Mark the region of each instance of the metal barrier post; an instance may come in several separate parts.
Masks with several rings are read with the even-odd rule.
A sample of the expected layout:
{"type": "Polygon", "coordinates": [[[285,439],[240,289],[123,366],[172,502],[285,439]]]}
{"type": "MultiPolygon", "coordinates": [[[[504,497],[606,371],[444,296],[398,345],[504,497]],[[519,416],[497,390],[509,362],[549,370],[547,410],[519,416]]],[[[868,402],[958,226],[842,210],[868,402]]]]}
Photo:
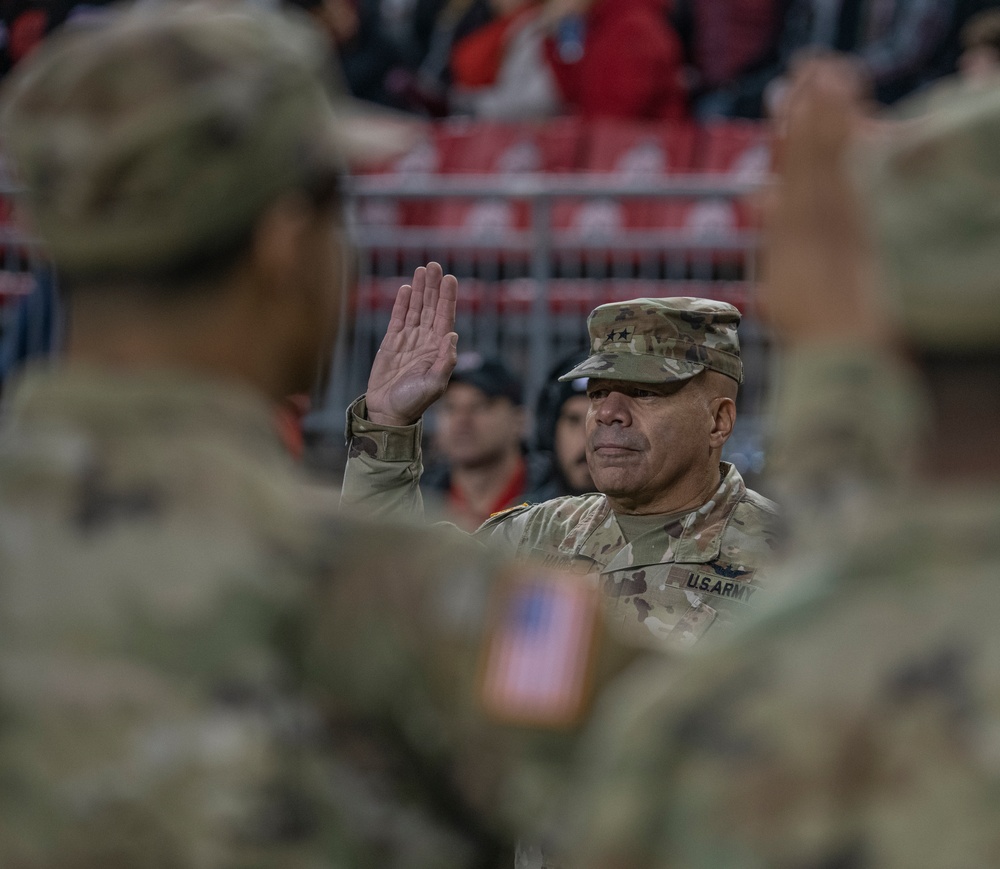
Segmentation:
{"type": "Polygon", "coordinates": [[[529,364],[524,377],[526,407],[534,408],[551,365],[549,354],[552,332],[550,321],[551,315],[549,300],[550,279],[552,275],[553,252],[552,245],[552,200],[549,194],[541,193],[531,199],[531,218],[533,241],[531,274],[534,281],[534,291],[532,299],[529,344],[529,364]]]}

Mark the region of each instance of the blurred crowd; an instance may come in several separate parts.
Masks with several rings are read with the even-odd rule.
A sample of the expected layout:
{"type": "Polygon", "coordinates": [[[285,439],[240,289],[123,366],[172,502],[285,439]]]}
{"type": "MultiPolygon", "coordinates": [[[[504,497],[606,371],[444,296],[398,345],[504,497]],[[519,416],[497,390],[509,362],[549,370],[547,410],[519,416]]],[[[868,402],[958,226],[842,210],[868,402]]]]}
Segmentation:
{"type": "MultiPolygon", "coordinates": [[[[973,18],[998,5],[991,0],[611,0],[271,0],[305,9],[336,50],[345,83],[356,97],[426,116],[470,115],[481,118],[517,120],[565,114],[636,119],[763,118],[774,111],[791,74],[807,59],[833,51],[853,58],[855,73],[881,102],[889,104],[962,66],[998,62],[1000,27],[994,17],[971,24],[973,18]]],[[[8,0],[0,5],[0,75],[28,53],[44,35],[70,17],[88,14],[106,2],[8,0]]]]}
{"type": "Polygon", "coordinates": [[[555,378],[584,357],[581,353],[559,361],[531,416],[523,404],[523,384],[502,360],[470,352],[461,354],[446,391],[437,408],[433,438],[429,446],[430,462],[421,486],[432,499],[436,497],[450,520],[471,533],[492,515],[526,502],[537,503],[565,495],[581,495],[594,489],[586,461],[584,424],[588,403],[585,377],[561,383],[555,378]]]}

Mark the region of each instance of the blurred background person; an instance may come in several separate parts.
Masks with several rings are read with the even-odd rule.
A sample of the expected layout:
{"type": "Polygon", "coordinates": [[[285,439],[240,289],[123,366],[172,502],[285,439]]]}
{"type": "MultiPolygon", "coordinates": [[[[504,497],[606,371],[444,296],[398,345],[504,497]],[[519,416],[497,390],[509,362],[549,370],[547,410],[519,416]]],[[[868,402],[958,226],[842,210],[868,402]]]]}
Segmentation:
{"type": "Polygon", "coordinates": [[[546,51],[568,111],[589,118],[606,117],[639,120],[644,119],[682,120],[688,116],[686,88],[683,79],[683,52],[679,37],[667,18],[665,0],[547,0],[543,16],[550,29],[546,51]]]}
{"type": "Polygon", "coordinates": [[[995,79],[1000,69],[1000,9],[991,9],[978,14],[967,22],[961,30],[961,45],[962,51],[958,61],[960,75],[967,80],[986,82],[995,79]]]}
{"type": "Polygon", "coordinates": [[[0,390],[7,383],[9,378],[30,360],[55,356],[62,350],[65,326],[57,278],[51,266],[43,261],[31,275],[33,290],[14,302],[0,308],[0,390]]]}
{"type": "Polygon", "coordinates": [[[557,83],[545,55],[546,28],[541,16],[542,0],[489,0],[495,19],[461,39],[452,48],[450,66],[451,72],[450,111],[482,118],[521,120],[551,116],[559,111],[561,104],[557,83]]]}
{"type": "Polygon", "coordinates": [[[442,461],[428,468],[421,481],[424,490],[439,497],[448,517],[463,529],[473,531],[493,514],[524,502],[526,493],[537,487],[548,471],[547,461],[524,453],[527,422],[520,379],[499,359],[483,357],[473,352],[460,355],[446,392],[436,405],[436,426],[434,442],[442,461]]]}
{"type": "Polygon", "coordinates": [[[859,86],[870,90],[878,101],[890,104],[934,78],[933,62],[944,49],[955,18],[955,0],[891,0],[872,4],[864,0],[792,0],[787,12],[778,45],[778,64],[758,73],[761,114],[775,114],[788,91],[790,74],[802,63],[823,53],[838,52],[851,58],[859,86]]]}
{"type": "Polygon", "coordinates": [[[546,385],[538,399],[535,417],[535,447],[543,456],[550,457],[551,474],[544,484],[526,495],[525,500],[532,504],[567,495],[577,495],[596,491],[586,458],[586,419],[590,406],[587,390],[588,377],[581,377],[566,381],[557,380],[562,373],[575,367],[586,359],[589,353],[582,351],[562,359],[553,367],[546,385]]]}
{"type": "Polygon", "coordinates": [[[449,111],[449,90],[452,82],[451,61],[453,46],[465,37],[494,20],[495,15],[491,0],[444,0],[434,17],[427,22],[426,33],[426,50],[414,76],[412,84],[411,97],[419,110],[434,117],[446,116],[449,111]]]}
{"type": "Polygon", "coordinates": [[[416,73],[429,51],[433,31],[438,17],[446,7],[446,0],[283,0],[284,4],[305,9],[335,49],[330,59],[339,63],[348,89],[356,97],[397,109],[423,112],[424,106],[414,99],[414,84],[416,73]]]}

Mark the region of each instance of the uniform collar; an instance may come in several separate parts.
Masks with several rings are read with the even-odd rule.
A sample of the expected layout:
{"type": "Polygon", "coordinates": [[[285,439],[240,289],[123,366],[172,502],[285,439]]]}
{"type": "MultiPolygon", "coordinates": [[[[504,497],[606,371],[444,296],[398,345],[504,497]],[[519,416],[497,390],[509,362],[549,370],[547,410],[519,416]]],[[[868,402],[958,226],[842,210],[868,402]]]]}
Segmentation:
{"type": "Polygon", "coordinates": [[[603,564],[607,552],[615,548],[616,541],[620,548],[602,572],[606,572],[659,563],[707,563],[718,558],[721,551],[721,541],[735,506],[746,494],[746,486],[741,476],[734,466],[728,463],[721,463],[722,479],[716,491],[705,504],[664,528],[662,532],[658,529],[646,533],[623,546],[624,535],[606,498],[602,498],[586,516],[592,530],[579,550],[579,554],[603,564]]]}

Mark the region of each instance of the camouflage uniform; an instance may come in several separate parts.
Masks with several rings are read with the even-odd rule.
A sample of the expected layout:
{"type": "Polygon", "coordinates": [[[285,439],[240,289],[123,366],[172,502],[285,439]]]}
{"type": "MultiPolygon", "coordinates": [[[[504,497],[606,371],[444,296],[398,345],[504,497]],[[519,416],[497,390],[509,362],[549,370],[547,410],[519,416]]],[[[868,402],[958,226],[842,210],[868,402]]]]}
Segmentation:
{"type": "MultiPolygon", "coordinates": [[[[720,488],[702,507],[628,542],[604,494],[557,498],[539,505],[515,508],[491,518],[475,533],[478,538],[501,544],[506,550],[585,573],[599,571],[615,624],[628,636],[680,648],[691,645],[713,625],[728,625],[742,618],[767,586],[764,568],[771,556],[777,532],[776,506],[747,487],[734,467],[723,462],[720,488]]],[[[593,354],[561,378],[565,380],[591,376],[644,383],[688,379],[709,368],[742,382],[742,370],[736,328],[741,315],[732,305],[693,298],[645,299],[599,306],[588,318],[593,354]]],[[[344,488],[344,503],[359,504],[379,515],[405,515],[420,511],[420,423],[407,427],[379,426],[368,421],[363,397],[349,408],[347,432],[351,450],[344,488]]]]}
{"type": "MultiPolygon", "coordinates": [[[[27,373],[8,396],[0,429],[0,863],[6,869],[319,869],[323,867],[464,867],[494,865],[512,852],[514,830],[531,830],[561,778],[573,741],[573,720],[517,728],[502,722],[505,694],[482,694],[480,657],[508,627],[492,615],[497,596],[523,580],[478,545],[411,527],[359,523],[335,511],[331,496],[302,479],[280,444],[269,403],[239,382],[175,370],[91,368],[77,361],[27,373]]],[[[309,163],[302,130],[337,121],[313,73],[324,57],[307,33],[274,13],[170,3],[136,8],[55,37],[21,66],[4,101],[4,138],[30,191],[26,201],[57,259],[80,272],[133,275],[247,224],[309,163]]],[[[327,161],[343,156],[330,129],[307,141],[327,161]]],[[[612,646],[604,643],[590,675],[599,681],[612,646]]]]}
{"type": "MultiPolygon", "coordinates": [[[[277,439],[269,409],[257,399],[215,384],[175,377],[129,378],[100,372],[29,374],[11,396],[0,440],[0,561],[4,582],[0,652],[0,692],[6,712],[0,731],[0,764],[5,782],[0,839],[5,866],[279,866],[366,865],[363,829],[347,815],[350,773],[326,747],[320,724],[333,705],[312,703],[332,650],[323,649],[332,627],[323,623],[335,582],[351,575],[336,568],[354,559],[344,540],[373,533],[346,523],[310,500],[277,439]]],[[[410,827],[417,853],[438,847],[434,824],[410,827]]],[[[391,854],[394,820],[386,819],[384,848],[391,854]]]]}
{"type": "Polygon", "coordinates": [[[389,523],[375,527],[340,516],[329,493],[306,484],[284,453],[267,404],[230,386],[168,374],[141,377],[69,370],[29,373],[12,394],[0,434],[0,566],[4,580],[0,622],[0,776],[0,849],[5,867],[184,867],[473,866],[506,853],[514,830],[531,830],[560,786],[573,744],[573,729],[513,729],[493,720],[476,701],[481,646],[499,567],[480,546],[389,523]]]}
{"type": "MultiPolygon", "coordinates": [[[[994,481],[937,483],[910,478],[898,450],[909,451],[922,414],[912,381],[905,384],[872,347],[848,361],[847,348],[793,371],[777,429],[798,448],[799,494],[814,496],[808,512],[837,500],[828,486],[803,486],[825,458],[811,441],[813,405],[824,405],[862,380],[868,389],[856,394],[870,415],[844,414],[836,435],[852,464],[843,474],[857,512],[848,523],[833,515],[824,537],[812,532],[789,567],[803,576],[796,595],[728,650],[697,662],[666,686],[661,668],[641,673],[608,704],[609,713],[592,734],[584,790],[569,836],[574,866],[729,867],[864,867],[868,869],[930,869],[997,865],[1000,855],[1000,649],[994,607],[1000,605],[1000,494],[994,481]],[[868,461],[877,472],[863,486],[868,461]]],[[[989,191],[1000,176],[995,149],[1000,126],[1000,93],[958,93],[950,103],[907,129],[905,139],[876,153],[869,181],[873,210],[902,329],[915,346],[960,359],[970,353],[996,354],[1000,343],[997,248],[1000,226],[989,191]]]]}

